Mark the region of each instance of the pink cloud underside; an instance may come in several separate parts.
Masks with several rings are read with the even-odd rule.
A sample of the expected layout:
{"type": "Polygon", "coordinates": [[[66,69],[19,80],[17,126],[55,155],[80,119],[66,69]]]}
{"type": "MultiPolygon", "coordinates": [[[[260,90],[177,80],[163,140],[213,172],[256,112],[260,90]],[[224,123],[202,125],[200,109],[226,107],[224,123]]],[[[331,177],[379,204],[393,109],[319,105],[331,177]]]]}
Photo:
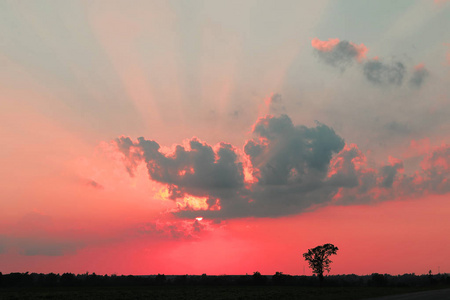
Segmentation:
{"type": "Polygon", "coordinates": [[[332,50],[340,41],[338,38],[332,39],[331,38],[327,41],[322,41],[317,38],[313,38],[311,42],[312,46],[313,47],[318,50],[321,51],[327,52],[332,50]]]}
{"type": "MultiPolygon", "coordinates": [[[[328,39],[328,41],[322,41],[317,38],[313,38],[311,42],[313,48],[314,48],[319,51],[324,52],[330,52],[334,50],[335,48],[341,41],[337,38],[332,39],[332,38],[328,39]]],[[[356,57],[358,61],[362,61],[361,60],[366,58],[366,55],[368,51],[368,48],[363,44],[362,43],[359,45],[352,42],[348,42],[353,47],[357,54],[356,57]]]]}

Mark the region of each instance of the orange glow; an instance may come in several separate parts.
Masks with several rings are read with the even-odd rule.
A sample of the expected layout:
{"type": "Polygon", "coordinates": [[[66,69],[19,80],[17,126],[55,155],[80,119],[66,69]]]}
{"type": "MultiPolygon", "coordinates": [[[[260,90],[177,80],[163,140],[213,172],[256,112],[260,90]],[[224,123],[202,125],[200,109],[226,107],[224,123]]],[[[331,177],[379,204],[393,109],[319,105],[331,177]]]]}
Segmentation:
{"type": "Polygon", "coordinates": [[[169,199],[170,193],[168,188],[166,187],[162,187],[155,195],[155,197],[156,199],[165,200],[169,199]]]}
{"type": "Polygon", "coordinates": [[[350,44],[354,46],[357,51],[357,59],[360,63],[365,57],[366,59],[366,53],[368,52],[368,48],[363,44],[358,45],[350,42],[350,44]]]}
{"type": "Polygon", "coordinates": [[[330,167],[328,172],[327,177],[330,178],[334,175],[337,174],[338,170],[342,168],[344,162],[344,158],[342,157],[335,157],[334,159],[333,157],[331,164],[330,162],[330,167]]]}
{"type": "Polygon", "coordinates": [[[312,47],[320,51],[328,52],[332,50],[340,41],[339,38],[331,39],[331,38],[327,41],[322,41],[317,38],[315,38],[311,40],[312,47]]]}
{"type": "Polygon", "coordinates": [[[244,171],[244,181],[247,183],[252,183],[256,182],[256,180],[253,176],[252,171],[248,166],[246,167],[245,167],[243,171],[244,171]]]}
{"type": "Polygon", "coordinates": [[[187,195],[183,198],[183,202],[177,202],[178,206],[184,209],[201,210],[207,210],[209,206],[208,205],[207,203],[208,197],[196,197],[191,195],[187,195]]]}
{"type": "Polygon", "coordinates": [[[215,204],[210,207],[209,209],[213,211],[216,211],[221,210],[220,201],[221,200],[217,199],[216,200],[215,204]]]}

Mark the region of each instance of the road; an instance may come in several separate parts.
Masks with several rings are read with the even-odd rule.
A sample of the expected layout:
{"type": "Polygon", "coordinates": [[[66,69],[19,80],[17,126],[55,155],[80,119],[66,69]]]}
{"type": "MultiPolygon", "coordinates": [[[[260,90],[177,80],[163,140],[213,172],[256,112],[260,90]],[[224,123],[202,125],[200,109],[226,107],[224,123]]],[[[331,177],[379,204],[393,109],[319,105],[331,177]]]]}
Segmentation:
{"type": "Polygon", "coordinates": [[[443,289],[441,290],[435,290],[420,292],[392,296],[388,296],[376,298],[370,298],[365,300],[450,300],[450,289],[443,289]]]}

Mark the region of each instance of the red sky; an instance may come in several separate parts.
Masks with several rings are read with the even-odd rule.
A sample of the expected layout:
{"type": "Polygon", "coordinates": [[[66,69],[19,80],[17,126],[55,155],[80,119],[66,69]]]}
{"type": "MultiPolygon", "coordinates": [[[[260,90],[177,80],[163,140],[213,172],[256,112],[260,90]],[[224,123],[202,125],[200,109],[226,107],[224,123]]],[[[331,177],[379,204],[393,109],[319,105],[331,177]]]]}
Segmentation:
{"type": "Polygon", "coordinates": [[[450,85],[448,16],[450,3],[417,1],[378,1],[368,10],[356,3],[323,1],[307,4],[291,1],[283,4],[265,3],[195,2],[190,3],[144,2],[131,7],[125,0],[108,4],[76,2],[66,3],[7,3],[0,11],[0,108],[1,159],[0,178],[0,272],[36,272],[118,274],[227,274],[264,273],[311,274],[301,255],[308,249],[328,242],[340,247],[329,274],[413,273],[450,272],[448,260],[450,215],[450,85]]]}

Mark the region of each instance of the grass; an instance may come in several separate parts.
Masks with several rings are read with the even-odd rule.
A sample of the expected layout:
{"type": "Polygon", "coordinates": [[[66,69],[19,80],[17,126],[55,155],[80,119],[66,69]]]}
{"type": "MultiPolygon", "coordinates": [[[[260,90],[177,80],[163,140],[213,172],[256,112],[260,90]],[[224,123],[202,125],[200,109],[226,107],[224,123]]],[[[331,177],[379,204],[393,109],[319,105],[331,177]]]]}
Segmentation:
{"type": "Polygon", "coordinates": [[[322,288],[312,287],[278,286],[183,286],[150,286],[146,287],[64,287],[46,288],[42,287],[22,288],[0,288],[0,299],[74,299],[149,299],[153,300],[164,299],[175,299],[179,300],[188,299],[216,300],[235,299],[271,299],[278,300],[282,299],[321,300],[353,300],[427,290],[431,288],[419,288],[407,287],[403,288],[393,287],[326,287],[322,288]]]}

